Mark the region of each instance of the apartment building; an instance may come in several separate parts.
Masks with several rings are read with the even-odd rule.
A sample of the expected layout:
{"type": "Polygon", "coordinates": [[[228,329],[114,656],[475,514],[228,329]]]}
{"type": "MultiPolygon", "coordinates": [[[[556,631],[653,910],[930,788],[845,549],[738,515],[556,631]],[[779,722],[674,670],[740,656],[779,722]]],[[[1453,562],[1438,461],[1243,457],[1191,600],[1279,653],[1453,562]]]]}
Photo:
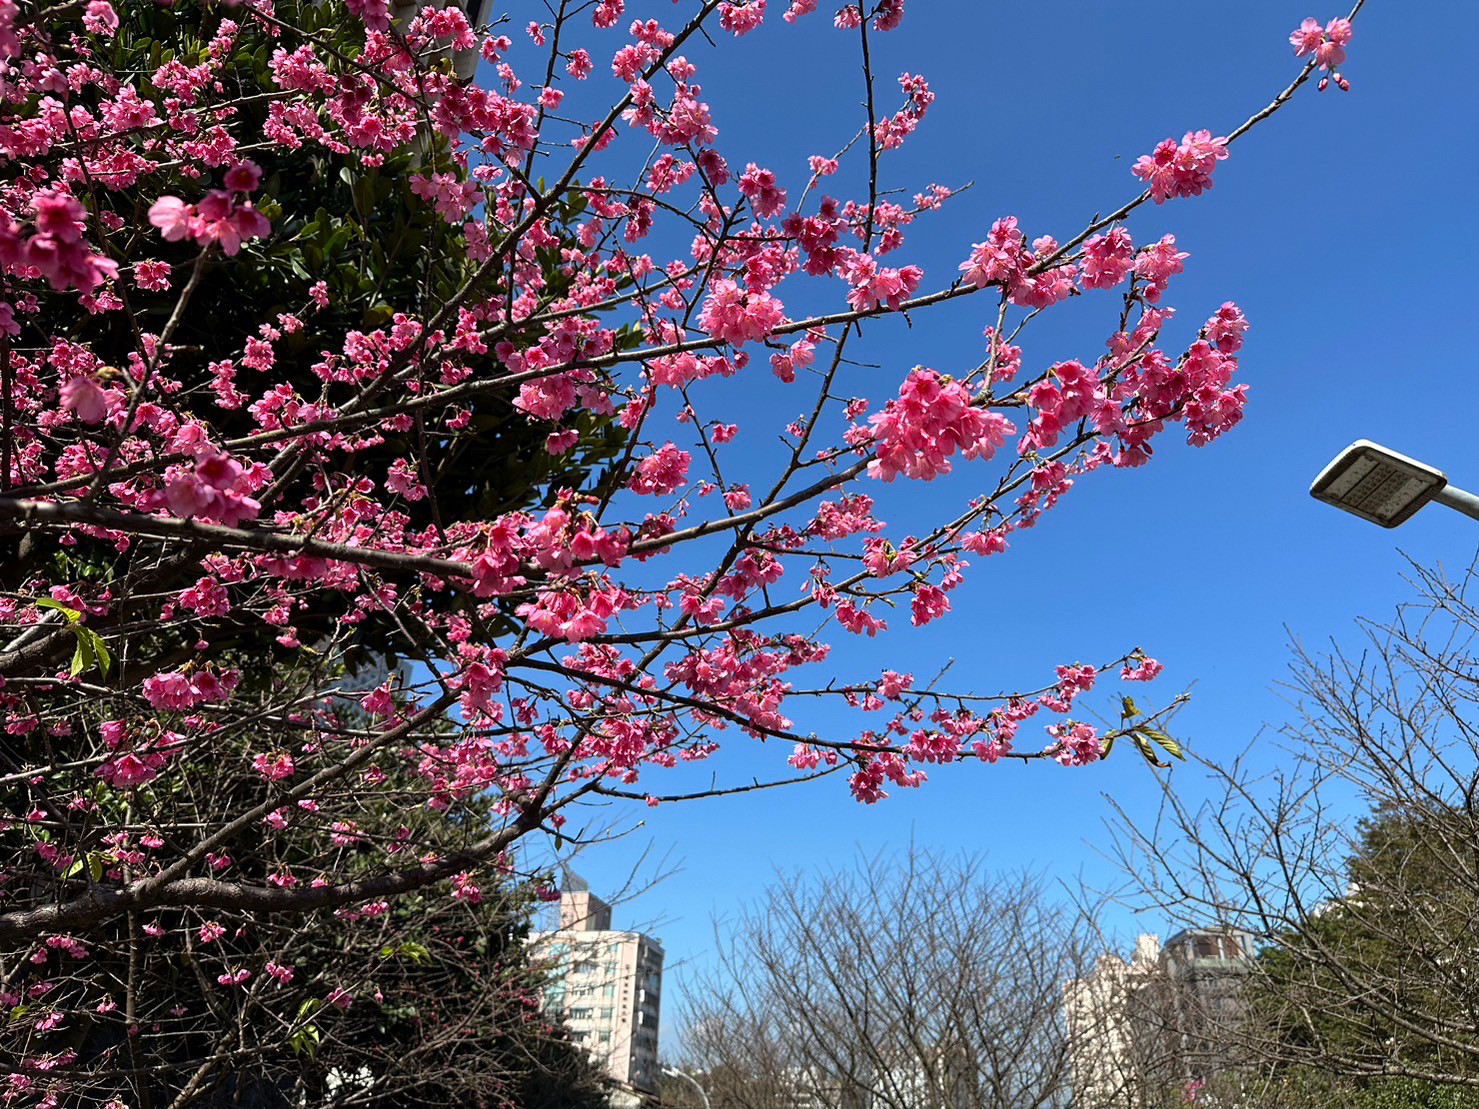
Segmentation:
{"type": "Polygon", "coordinates": [[[1159,990],[1139,1006],[1140,1034],[1156,1047],[1143,1053],[1163,1059],[1160,1080],[1179,1082],[1206,1078],[1238,1069],[1235,1047],[1240,1022],[1248,1009],[1242,986],[1256,952],[1256,939],[1250,932],[1227,929],[1185,929],[1167,939],[1160,960],[1162,976],[1159,990]]]}
{"type": "Polygon", "coordinates": [[[1256,938],[1249,932],[1227,929],[1185,929],[1161,943],[1156,936],[1141,935],[1129,963],[1112,953],[1101,956],[1090,973],[1065,985],[1064,1000],[1075,1104],[1094,1109],[1132,1109],[1149,1097],[1238,1070],[1234,1049],[1239,1021],[1247,1008],[1241,987],[1256,952],[1256,938]]]}
{"type": "Polygon", "coordinates": [[[1158,975],[1161,950],[1159,939],[1153,935],[1140,935],[1130,962],[1113,953],[1101,954],[1087,975],[1064,984],[1064,1006],[1074,1103],[1093,1109],[1131,1109],[1137,1102],[1142,1078],[1135,1048],[1137,1029],[1132,1019],[1135,997],[1158,975]]]}
{"type": "Polygon", "coordinates": [[[612,929],[612,909],[588,890],[584,883],[570,875],[561,896],[559,930],[534,934],[530,941],[553,970],[545,997],[545,1010],[563,1017],[573,1038],[620,1087],[619,1103],[635,1104],[657,1093],[659,1077],[658,1042],[664,952],[659,941],[642,933],[612,929]]]}

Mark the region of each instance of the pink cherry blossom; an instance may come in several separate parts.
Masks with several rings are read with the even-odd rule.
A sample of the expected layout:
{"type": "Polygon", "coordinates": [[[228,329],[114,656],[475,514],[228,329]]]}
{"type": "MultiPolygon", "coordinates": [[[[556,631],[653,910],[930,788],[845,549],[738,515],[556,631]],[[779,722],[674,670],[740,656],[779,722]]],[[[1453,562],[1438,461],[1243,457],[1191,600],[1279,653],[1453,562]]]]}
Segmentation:
{"type": "Polygon", "coordinates": [[[111,37],[119,27],[119,17],[108,0],[89,0],[84,11],[83,20],[84,27],[91,33],[104,37],[111,37]]]}
{"type": "Polygon", "coordinates": [[[949,459],[958,449],[967,460],[990,458],[1016,429],[1006,417],[973,404],[968,392],[957,382],[941,378],[936,372],[921,367],[911,372],[900,387],[899,396],[869,420],[876,456],[868,468],[870,475],[890,482],[898,474],[925,481],[951,470],[949,459]]]}
{"type": "MultiPolygon", "coordinates": [[[[190,205],[173,196],[160,197],[149,209],[149,221],[159,229],[166,241],[178,241],[188,238],[204,243],[218,242],[226,256],[236,256],[244,241],[268,236],[271,230],[270,222],[248,202],[235,200],[232,193],[224,190],[210,190],[197,205],[190,205]]],[[[253,170],[259,179],[260,171],[249,163],[243,163],[231,171],[239,187],[253,182],[253,170]]]]}
{"type": "Polygon", "coordinates": [[[918,266],[907,266],[898,268],[880,267],[871,255],[855,254],[842,270],[851,287],[847,297],[849,305],[859,312],[866,312],[882,307],[897,311],[906,299],[916,291],[923,277],[923,272],[918,266]]]}
{"type": "MultiPolygon", "coordinates": [[[[1346,47],[1352,38],[1353,30],[1350,20],[1345,18],[1334,18],[1323,27],[1314,18],[1305,18],[1288,39],[1295,49],[1295,56],[1300,57],[1313,53],[1320,69],[1329,71],[1346,60],[1346,47]]],[[[1342,88],[1349,87],[1346,82],[1340,81],[1342,88]]]]}
{"type": "Polygon", "coordinates": [[[675,492],[685,481],[692,456],[667,442],[662,448],[642,460],[638,465],[630,483],[630,488],[639,493],[651,495],[661,495],[675,492]]]}
{"type": "Polygon", "coordinates": [[[60,398],[63,407],[75,413],[80,421],[89,424],[98,424],[108,417],[109,409],[109,394],[91,377],[75,377],[67,380],[60,386],[60,398]]]}
{"type": "Polygon", "coordinates": [[[767,0],[725,0],[719,4],[721,27],[737,36],[747,34],[763,23],[767,0]]]}
{"type": "Polygon", "coordinates": [[[452,898],[474,905],[481,903],[482,899],[482,892],[473,875],[467,872],[461,872],[451,878],[452,898]]]}
{"type": "Polygon", "coordinates": [[[1121,283],[1130,272],[1134,263],[1134,250],[1128,230],[1116,226],[1107,233],[1090,238],[1084,245],[1084,257],[1080,266],[1082,286],[1086,289],[1109,289],[1121,283]]]}
{"type": "Polygon", "coordinates": [[[1224,303],[1213,317],[1209,319],[1204,327],[1206,338],[1223,354],[1233,354],[1241,349],[1243,336],[1250,325],[1237,304],[1229,301],[1224,303]]]}
{"type": "Polygon", "coordinates": [[[253,761],[253,767],[261,775],[271,781],[280,781],[292,777],[295,771],[294,761],[291,755],[285,752],[280,752],[270,756],[266,753],[258,754],[253,761]]]}
{"type": "Polygon", "coordinates": [[[775,216],[784,211],[787,199],[785,190],[777,187],[775,174],[767,169],[762,169],[753,163],[749,163],[744,174],[739,178],[738,185],[739,191],[750,200],[757,215],[763,218],[775,216]]]}
{"type": "Polygon", "coordinates": [[[1145,297],[1152,304],[1157,302],[1167,286],[1171,277],[1184,271],[1183,261],[1190,256],[1185,252],[1177,251],[1175,236],[1167,234],[1152,246],[1142,249],[1137,253],[1133,269],[1135,274],[1145,281],[1145,297]]]}
{"type": "Polygon", "coordinates": [[[111,786],[118,789],[127,789],[137,785],[145,784],[157,777],[158,769],[135,754],[130,752],[104,763],[97,771],[98,776],[102,778],[111,786]]]}
{"type": "Polygon", "coordinates": [[[171,196],[162,196],[149,207],[148,217],[151,224],[160,230],[164,239],[172,242],[195,236],[195,209],[177,197],[171,196]]]}
{"type": "Polygon", "coordinates": [[[152,675],[143,684],[143,695],[154,708],[169,711],[177,711],[193,707],[199,700],[197,692],[191,684],[187,675],[179,672],[171,672],[152,675]]]}
{"type": "Polygon", "coordinates": [[[1122,668],[1120,674],[1122,680],[1143,682],[1154,680],[1164,669],[1162,664],[1156,660],[1140,654],[1133,657],[1122,668]]]}
{"type": "Polygon", "coordinates": [[[1056,740],[1046,750],[1063,766],[1082,766],[1098,761],[1102,756],[1102,742],[1094,726],[1082,723],[1065,723],[1047,726],[1048,733],[1056,740]]]}
{"type": "Polygon", "coordinates": [[[900,674],[891,670],[884,670],[878,684],[878,692],[881,697],[890,700],[896,700],[911,687],[913,680],[913,674],[900,674]]]}
{"type": "Polygon", "coordinates": [[[295,976],[295,967],[280,964],[270,960],[264,964],[263,973],[275,980],[280,985],[285,986],[290,984],[295,976]]]}
{"type": "Polygon", "coordinates": [[[170,287],[171,267],[167,263],[147,260],[136,262],[133,267],[134,282],[142,289],[153,291],[163,291],[170,287]]]}
{"type": "Polygon", "coordinates": [[[262,170],[257,164],[248,159],[238,163],[227,172],[224,177],[224,182],[226,189],[236,192],[249,193],[255,191],[261,182],[262,170]]]}
{"type": "MultiPolygon", "coordinates": [[[[86,209],[72,196],[60,191],[46,190],[35,193],[31,201],[36,231],[28,240],[15,245],[23,263],[40,271],[54,290],[77,289],[86,295],[117,274],[117,263],[94,252],[83,236],[86,209]]],[[[6,253],[0,243],[0,254],[6,253]]]]}
{"type": "Polygon", "coordinates": [[[733,280],[721,279],[713,283],[710,294],[698,318],[699,325],[712,337],[735,346],[740,346],[747,342],[764,340],[785,318],[781,302],[766,292],[748,292],[733,280]]]}
{"type": "Polygon", "coordinates": [[[1295,47],[1295,57],[1302,57],[1315,51],[1324,40],[1324,29],[1317,19],[1306,17],[1290,36],[1289,42],[1295,47]]]}
{"type": "Polygon", "coordinates": [[[1152,199],[1159,204],[1170,198],[1196,196],[1212,186],[1212,172],[1216,162],[1228,158],[1227,139],[1223,137],[1213,138],[1209,130],[1187,131],[1179,144],[1173,139],[1162,140],[1150,155],[1141,155],[1131,172],[1149,183],[1152,199]]]}
{"type": "Polygon", "coordinates": [[[593,71],[593,64],[589,52],[583,48],[577,48],[570,53],[566,67],[567,72],[573,77],[579,80],[585,79],[593,71]]]}
{"type": "Polygon", "coordinates": [[[959,267],[966,281],[979,289],[992,284],[1013,285],[1022,277],[1028,262],[1028,253],[1015,216],[995,221],[985,242],[974,244],[970,258],[959,267]]]}

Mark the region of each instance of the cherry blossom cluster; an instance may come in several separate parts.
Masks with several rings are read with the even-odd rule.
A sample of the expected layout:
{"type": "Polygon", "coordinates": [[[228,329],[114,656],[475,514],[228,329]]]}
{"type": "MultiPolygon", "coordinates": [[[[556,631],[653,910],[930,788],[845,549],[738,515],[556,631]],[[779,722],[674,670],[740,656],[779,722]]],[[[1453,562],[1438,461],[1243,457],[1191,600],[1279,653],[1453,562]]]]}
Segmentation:
{"type": "Polygon", "coordinates": [[[1346,61],[1346,47],[1353,35],[1352,21],[1347,18],[1332,18],[1323,26],[1314,18],[1306,17],[1290,36],[1290,43],[1295,47],[1295,57],[1313,56],[1313,62],[1330,75],[1321,78],[1318,84],[1319,91],[1325,91],[1332,81],[1343,91],[1349,91],[1349,82],[1335,69],[1346,61]]]}
{"type": "MultiPolygon", "coordinates": [[[[29,276],[45,278],[52,290],[61,291],[73,288],[88,294],[113,277],[119,269],[116,262],[98,252],[84,237],[86,210],[73,196],[51,189],[32,192],[26,204],[30,217],[26,225],[7,217],[0,226],[0,266],[7,273],[23,279],[29,276]]],[[[9,331],[15,328],[13,307],[6,304],[3,327],[9,331]]]]}
{"type": "Polygon", "coordinates": [[[1159,204],[1170,198],[1196,196],[1212,186],[1212,172],[1217,162],[1228,157],[1226,137],[1213,138],[1210,131],[1200,130],[1186,133],[1179,143],[1169,138],[1159,143],[1151,153],[1139,157],[1132,171],[1148,183],[1153,200],[1159,204]]]}
{"type": "Polygon", "coordinates": [[[149,220],[160,232],[165,241],[193,240],[198,243],[217,243],[226,255],[233,256],[239,252],[244,241],[266,237],[271,231],[270,223],[245,197],[258,187],[261,177],[261,168],[248,159],[226,171],[223,188],[210,190],[197,204],[187,204],[175,196],[163,196],[149,207],[149,220]]]}
{"type": "Polygon", "coordinates": [[[1017,429],[1005,416],[975,404],[966,387],[927,369],[917,368],[903,381],[897,400],[890,400],[881,412],[869,418],[875,444],[873,460],[868,463],[870,475],[889,482],[899,475],[924,481],[951,471],[949,457],[959,451],[963,460],[989,459],[1017,429]]]}

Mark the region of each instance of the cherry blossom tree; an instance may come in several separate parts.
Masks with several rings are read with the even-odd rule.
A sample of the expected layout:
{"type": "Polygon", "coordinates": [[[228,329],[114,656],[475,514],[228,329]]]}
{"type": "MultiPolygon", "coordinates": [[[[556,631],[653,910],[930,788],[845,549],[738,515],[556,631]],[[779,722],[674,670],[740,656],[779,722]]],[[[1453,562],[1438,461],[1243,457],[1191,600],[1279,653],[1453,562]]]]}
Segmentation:
{"type": "MultiPolygon", "coordinates": [[[[0,523],[8,556],[1,597],[0,999],[18,1013],[4,1028],[5,1097],[56,1105],[100,1070],[131,1075],[136,1105],[153,1103],[132,1047],[163,1031],[141,1023],[138,974],[93,983],[85,1004],[57,981],[86,982],[93,935],[121,935],[126,969],[186,920],[276,928],[317,913],[372,919],[417,892],[473,903],[527,835],[561,833],[576,805],[600,798],[656,803],[837,775],[866,804],[924,783],[928,767],[973,759],[1094,763],[1123,738],[1153,762],[1176,745],[1126,697],[1119,728],[1099,729],[1073,716],[1102,673],[1148,681],[1161,667],[1137,647],[1097,665],[1047,661],[1039,689],[957,690],[881,665],[850,674],[828,664],[831,641],[944,618],[972,560],[997,556],[1096,469],[1145,465],[1164,431],[1204,446],[1239,422],[1246,392],[1234,379],[1247,321],[1234,303],[1197,307],[1198,329],[1175,322],[1165,298],[1187,254],[1172,236],[1136,242],[1136,210],[1207,193],[1239,139],[1308,86],[1341,88],[1350,17],[1299,26],[1288,87],[1232,129],[1148,142],[1120,201],[1055,239],[1006,216],[963,232],[957,270],[938,275],[906,260],[914,222],[947,219],[952,188],[912,178],[904,149],[935,99],[926,76],[875,72],[876,41],[906,18],[902,0],[845,6],[834,15],[837,48],[863,58],[863,119],[830,148],[772,168],[718,144],[725,111],[706,102],[700,80],[712,53],[776,15],[762,0],[691,0],[629,13],[624,0],[568,1],[468,17],[455,5],[390,9],[385,0],[0,3],[0,523]],[[876,320],[969,299],[985,336],[974,366],[899,368],[882,403],[848,395],[846,376],[876,320]],[[874,509],[889,482],[931,480],[969,472],[972,492],[917,536],[894,533],[874,509]],[[1104,301],[1107,352],[1083,360],[1029,348],[1028,323],[1079,295],[1104,301]],[[742,427],[716,399],[716,379],[738,375],[786,389],[801,417],[742,427]],[[766,781],[724,779],[725,749],[759,740],[784,749],[766,781]],[[385,811],[458,813],[431,843],[385,811]],[[110,1023],[118,1051],[83,1059],[74,1032],[110,1023]],[[830,704],[857,723],[823,733],[799,723],[830,704]],[[720,777],[694,790],[678,764],[706,761],[720,777]],[[215,776],[240,772],[258,788],[212,793],[215,776]],[[386,677],[362,689],[353,674],[378,665],[386,677]]],[[[266,964],[221,968],[215,988],[251,992],[290,1036],[302,1022],[278,1007],[266,964]]],[[[828,18],[796,0],[780,21],[828,18]]]]}

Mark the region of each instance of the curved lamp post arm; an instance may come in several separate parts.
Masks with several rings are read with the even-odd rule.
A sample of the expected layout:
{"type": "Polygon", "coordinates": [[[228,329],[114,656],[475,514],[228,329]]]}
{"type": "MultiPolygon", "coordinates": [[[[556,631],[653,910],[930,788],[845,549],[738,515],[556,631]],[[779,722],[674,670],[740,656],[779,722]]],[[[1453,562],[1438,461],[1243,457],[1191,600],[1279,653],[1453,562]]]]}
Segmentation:
{"type": "Polygon", "coordinates": [[[688,1082],[699,1094],[706,1109],[711,1109],[710,1101],[707,1093],[695,1078],[683,1071],[668,1067],[662,1067],[662,1073],[671,1077],[680,1078],[688,1082]]]}

